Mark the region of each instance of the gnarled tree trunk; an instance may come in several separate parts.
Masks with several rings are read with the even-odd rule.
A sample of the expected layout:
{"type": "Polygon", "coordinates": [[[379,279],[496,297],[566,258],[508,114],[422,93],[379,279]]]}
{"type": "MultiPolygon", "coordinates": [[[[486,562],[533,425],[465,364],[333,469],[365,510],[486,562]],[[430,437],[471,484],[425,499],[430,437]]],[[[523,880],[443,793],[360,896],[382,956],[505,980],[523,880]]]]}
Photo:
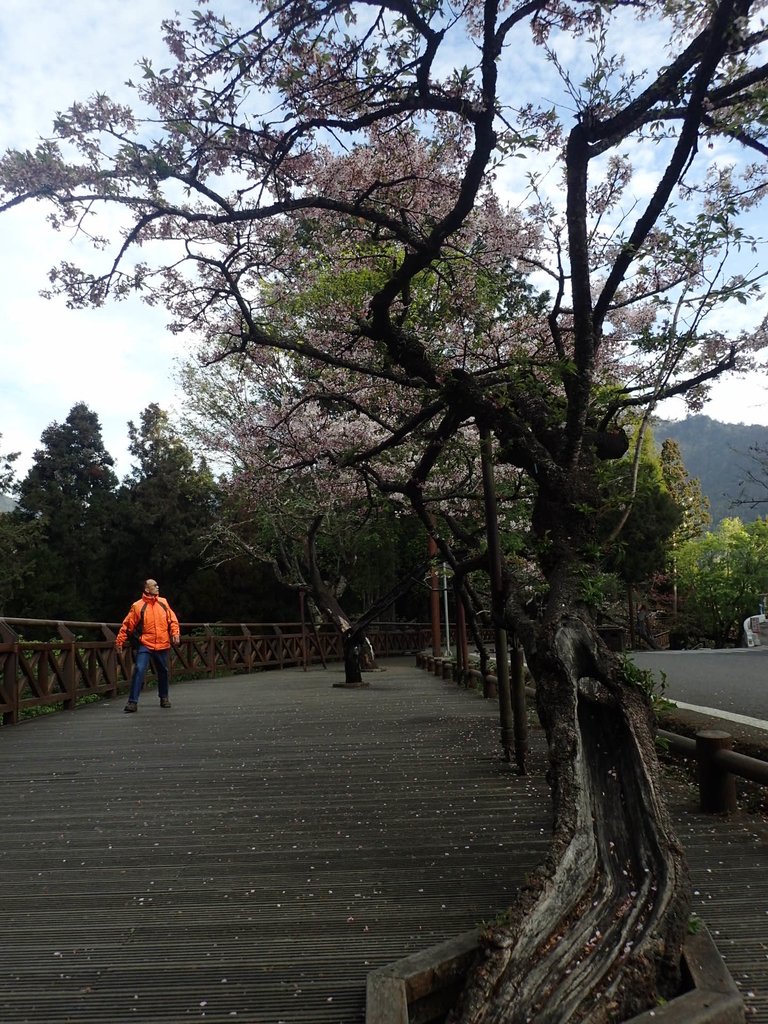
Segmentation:
{"type": "Polygon", "coordinates": [[[481,952],[462,1001],[449,1020],[455,1024],[555,1024],[616,1022],[655,1005],[658,997],[674,995],[679,983],[680,954],[688,919],[688,880],[682,849],[673,834],[661,794],[649,703],[641,689],[623,678],[620,661],[606,649],[587,620],[563,612],[526,653],[537,682],[538,710],[547,735],[554,820],[552,846],[545,862],[509,912],[508,922],[485,933],[481,952]]]}

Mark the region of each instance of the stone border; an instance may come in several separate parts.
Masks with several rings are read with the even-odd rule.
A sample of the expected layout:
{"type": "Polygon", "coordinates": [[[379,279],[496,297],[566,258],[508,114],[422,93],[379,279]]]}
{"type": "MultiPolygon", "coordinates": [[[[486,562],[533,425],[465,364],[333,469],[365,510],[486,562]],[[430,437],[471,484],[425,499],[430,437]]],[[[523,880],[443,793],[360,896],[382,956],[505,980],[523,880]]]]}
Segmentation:
{"type": "MultiPolygon", "coordinates": [[[[369,973],[367,979],[365,1024],[439,1024],[454,1003],[477,951],[479,932],[473,930],[369,973]]],[[[698,933],[688,936],[683,949],[684,971],[690,981],[691,989],[664,1005],[631,1018],[627,1024],[744,1024],[745,1018],[743,1000],[707,929],[703,926],[698,933]]]]}

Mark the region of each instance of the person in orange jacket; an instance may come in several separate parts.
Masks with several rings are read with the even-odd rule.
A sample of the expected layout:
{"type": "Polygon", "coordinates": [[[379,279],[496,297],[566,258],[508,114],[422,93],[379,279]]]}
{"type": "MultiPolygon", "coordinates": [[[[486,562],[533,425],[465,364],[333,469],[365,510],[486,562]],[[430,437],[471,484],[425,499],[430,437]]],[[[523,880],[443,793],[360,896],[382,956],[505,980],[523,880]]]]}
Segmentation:
{"type": "Polygon", "coordinates": [[[180,629],[176,614],[165,600],[159,596],[159,585],[154,579],[147,579],[144,584],[142,597],[132,604],[123,622],[115,641],[116,649],[121,650],[129,638],[134,648],[134,665],[128,700],[124,708],[125,713],[135,713],[138,709],[138,703],[150,659],[155,667],[158,679],[158,693],[161,708],[170,708],[169,689],[168,653],[171,645],[179,643],[180,629]]]}

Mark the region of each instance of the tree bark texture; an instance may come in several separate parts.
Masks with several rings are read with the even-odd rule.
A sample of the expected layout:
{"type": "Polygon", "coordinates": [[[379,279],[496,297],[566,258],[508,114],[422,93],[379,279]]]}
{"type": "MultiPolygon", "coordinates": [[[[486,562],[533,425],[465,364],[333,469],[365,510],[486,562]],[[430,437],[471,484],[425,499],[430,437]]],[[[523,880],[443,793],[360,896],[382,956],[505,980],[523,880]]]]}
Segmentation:
{"type": "Polygon", "coordinates": [[[362,684],[361,652],[361,638],[357,637],[354,630],[347,630],[342,635],[344,654],[345,676],[345,685],[356,686],[362,684]]]}
{"type": "Polygon", "coordinates": [[[657,997],[675,995],[679,982],[680,955],[688,918],[688,878],[681,847],[673,834],[661,794],[650,707],[645,694],[623,678],[620,661],[603,646],[589,622],[564,612],[527,655],[537,683],[538,711],[547,735],[553,811],[553,836],[548,858],[509,910],[507,922],[485,932],[478,960],[461,1002],[449,1019],[452,1024],[560,1024],[617,1022],[656,1005],[657,997]]]}

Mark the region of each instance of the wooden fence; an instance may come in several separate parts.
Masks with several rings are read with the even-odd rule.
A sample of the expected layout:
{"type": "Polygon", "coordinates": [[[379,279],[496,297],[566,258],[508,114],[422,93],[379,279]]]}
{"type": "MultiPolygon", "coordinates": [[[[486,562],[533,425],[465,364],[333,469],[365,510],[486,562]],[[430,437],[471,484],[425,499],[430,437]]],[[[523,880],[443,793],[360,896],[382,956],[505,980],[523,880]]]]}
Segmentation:
{"type": "MultiPolygon", "coordinates": [[[[16,724],[26,709],[74,709],[85,697],[116,696],[128,688],[134,660],[128,646],[118,653],[113,644],[121,624],[10,618],[0,618],[0,709],[3,724],[16,724]]],[[[212,678],[219,674],[245,673],[343,660],[341,637],[333,627],[310,628],[297,623],[181,623],[181,643],[171,651],[172,677],[212,678]]],[[[414,653],[432,642],[428,624],[383,623],[369,627],[367,634],[376,658],[414,653]]]]}
{"type": "MultiPolygon", "coordinates": [[[[668,753],[696,761],[701,810],[712,813],[729,813],[738,809],[734,777],[737,776],[768,787],[768,761],[744,755],[731,749],[733,741],[731,736],[723,730],[705,730],[698,733],[695,739],[675,732],[658,729],[656,735],[668,753]]],[[[481,687],[486,697],[496,697],[498,690],[498,677],[492,673],[484,674],[474,667],[463,672],[452,658],[434,656],[422,650],[415,655],[417,666],[443,679],[459,682],[469,687],[481,687]]],[[[535,700],[535,686],[525,686],[525,694],[528,699],[535,700]]]]}

